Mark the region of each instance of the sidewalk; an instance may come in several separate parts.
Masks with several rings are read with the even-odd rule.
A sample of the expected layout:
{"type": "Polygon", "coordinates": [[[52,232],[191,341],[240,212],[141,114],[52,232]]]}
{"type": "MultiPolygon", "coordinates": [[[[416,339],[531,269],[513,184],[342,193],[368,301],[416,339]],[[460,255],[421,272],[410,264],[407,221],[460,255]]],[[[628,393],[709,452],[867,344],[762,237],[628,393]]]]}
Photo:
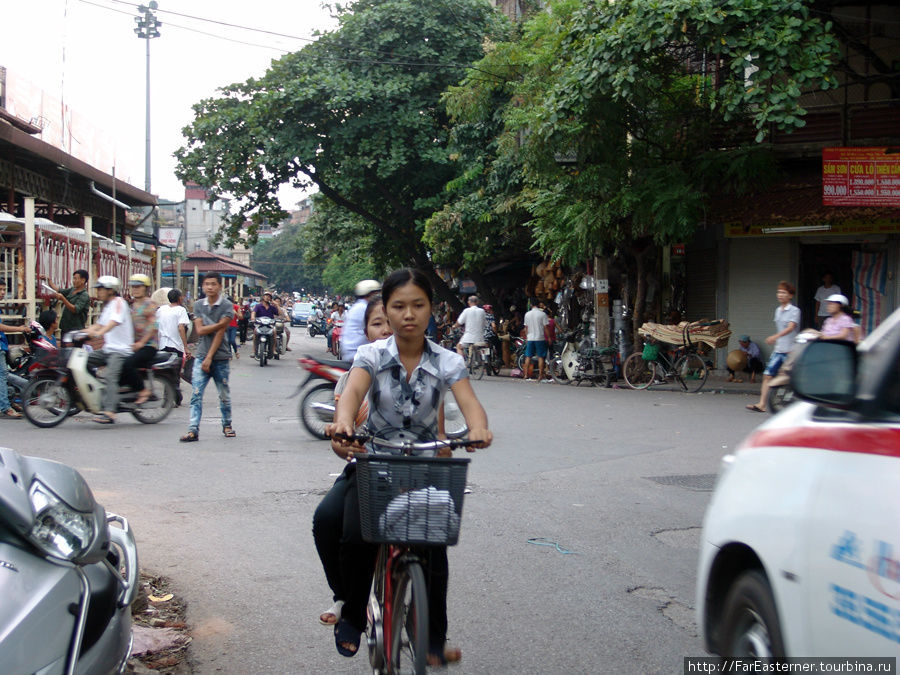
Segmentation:
{"type": "MultiPolygon", "coordinates": [[[[727,382],[728,373],[724,370],[711,370],[707,381],[702,389],[697,393],[704,394],[738,394],[758,396],[760,391],[761,374],[755,383],[750,383],[746,373],[743,382],[727,382]]],[[[675,382],[651,386],[653,391],[681,391],[680,387],[675,382]]],[[[510,378],[511,369],[503,368],[499,377],[524,382],[521,378],[510,378]]],[[[621,378],[613,384],[613,388],[629,389],[626,382],[621,378]]],[[[578,386],[585,387],[591,387],[585,382],[578,386]]],[[[552,383],[541,383],[548,387],[552,383]]],[[[560,386],[553,382],[551,386],[560,386]]]]}

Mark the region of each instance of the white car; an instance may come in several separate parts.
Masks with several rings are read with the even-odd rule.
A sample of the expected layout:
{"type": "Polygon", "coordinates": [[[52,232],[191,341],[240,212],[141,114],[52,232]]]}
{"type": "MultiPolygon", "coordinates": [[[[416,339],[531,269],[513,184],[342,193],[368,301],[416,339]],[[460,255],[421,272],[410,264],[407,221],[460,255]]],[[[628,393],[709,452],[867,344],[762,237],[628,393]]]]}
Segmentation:
{"type": "Polygon", "coordinates": [[[812,657],[900,657],[900,310],[896,311],[859,346],[833,340],[811,343],[796,363],[791,383],[800,401],[769,420],[748,436],[734,454],[724,458],[718,482],[704,520],[697,588],[698,621],[706,650],[725,657],[812,657]]]}

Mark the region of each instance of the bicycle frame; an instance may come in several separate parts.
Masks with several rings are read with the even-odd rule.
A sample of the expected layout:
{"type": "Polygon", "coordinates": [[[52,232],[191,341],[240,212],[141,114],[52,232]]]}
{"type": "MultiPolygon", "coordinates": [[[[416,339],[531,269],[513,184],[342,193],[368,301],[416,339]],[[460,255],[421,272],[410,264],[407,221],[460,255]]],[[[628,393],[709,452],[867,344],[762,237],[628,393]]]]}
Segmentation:
{"type": "Polygon", "coordinates": [[[392,630],[394,607],[393,599],[394,589],[395,566],[411,562],[417,562],[421,565],[422,561],[405,546],[394,544],[381,544],[379,547],[373,581],[373,589],[370,596],[369,619],[371,630],[368,637],[370,650],[370,663],[373,669],[387,671],[393,656],[392,652],[393,636],[392,630]]]}

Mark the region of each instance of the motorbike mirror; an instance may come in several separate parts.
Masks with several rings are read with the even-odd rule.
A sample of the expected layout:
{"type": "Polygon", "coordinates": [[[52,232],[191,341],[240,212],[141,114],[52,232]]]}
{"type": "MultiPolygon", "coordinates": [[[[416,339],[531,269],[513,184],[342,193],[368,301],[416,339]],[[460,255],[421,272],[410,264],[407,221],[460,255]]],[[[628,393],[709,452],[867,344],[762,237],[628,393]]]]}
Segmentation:
{"type": "Polygon", "coordinates": [[[809,343],[794,365],[791,377],[791,386],[800,398],[832,407],[848,408],[855,402],[858,361],[857,349],[855,343],[833,340],[827,340],[809,343]]]}

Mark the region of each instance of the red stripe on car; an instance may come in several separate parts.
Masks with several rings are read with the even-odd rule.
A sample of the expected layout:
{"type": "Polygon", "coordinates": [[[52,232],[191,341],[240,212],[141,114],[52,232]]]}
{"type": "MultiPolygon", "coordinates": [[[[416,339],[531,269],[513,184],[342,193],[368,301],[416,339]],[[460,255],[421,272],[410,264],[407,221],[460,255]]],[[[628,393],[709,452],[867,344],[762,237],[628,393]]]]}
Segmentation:
{"type": "Polygon", "coordinates": [[[831,425],[819,427],[804,427],[765,429],[759,430],[750,435],[743,445],[744,448],[765,447],[797,447],[877,455],[893,457],[900,457],[900,428],[886,426],[882,427],[869,425],[831,425]]]}

